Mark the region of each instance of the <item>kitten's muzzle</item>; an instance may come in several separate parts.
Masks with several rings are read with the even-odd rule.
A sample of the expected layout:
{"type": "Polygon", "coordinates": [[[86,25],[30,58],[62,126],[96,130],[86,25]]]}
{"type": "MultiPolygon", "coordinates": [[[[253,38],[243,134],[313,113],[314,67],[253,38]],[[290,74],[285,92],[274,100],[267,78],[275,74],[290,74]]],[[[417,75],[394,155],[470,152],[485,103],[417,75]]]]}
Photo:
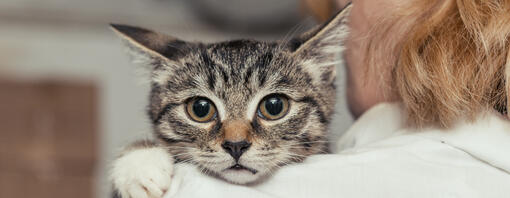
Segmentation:
{"type": "Polygon", "coordinates": [[[251,145],[251,143],[244,141],[234,142],[226,141],[221,145],[222,147],[222,148],[234,158],[237,163],[242,154],[248,150],[251,145]]]}

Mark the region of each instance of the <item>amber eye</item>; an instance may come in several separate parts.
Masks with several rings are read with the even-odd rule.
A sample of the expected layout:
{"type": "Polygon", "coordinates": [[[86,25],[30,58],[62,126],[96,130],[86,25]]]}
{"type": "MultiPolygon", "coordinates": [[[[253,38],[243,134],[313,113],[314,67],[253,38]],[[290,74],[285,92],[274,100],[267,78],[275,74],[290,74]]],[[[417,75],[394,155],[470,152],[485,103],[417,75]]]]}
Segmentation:
{"type": "Polygon", "coordinates": [[[197,122],[208,122],[215,118],[216,116],[216,109],[214,105],[209,99],[202,97],[197,97],[192,99],[187,103],[186,110],[191,119],[197,122]]]}
{"type": "Polygon", "coordinates": [[[259,106],[258,111],[259,116],[265,119],[270,120],[276,120],[281,118],[286,115],[289,109],[289,103],[288,98],[282,95],[274,94],[272,95],[267,96],[260,102],[259,106]]]}

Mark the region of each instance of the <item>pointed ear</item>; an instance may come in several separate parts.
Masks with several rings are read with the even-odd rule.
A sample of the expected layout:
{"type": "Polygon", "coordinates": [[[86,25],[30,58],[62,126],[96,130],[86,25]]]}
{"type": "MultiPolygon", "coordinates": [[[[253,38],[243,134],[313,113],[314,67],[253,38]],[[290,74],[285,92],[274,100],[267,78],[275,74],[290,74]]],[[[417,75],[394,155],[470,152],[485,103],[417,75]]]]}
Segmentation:
{"type": "Polygon", "coordinates": [[[110,24],[113,31],[117,33],[127,44],[128,47],[134,58],[134,62],[139,63],[152,68],[156,68],[162,65],[167,65],[176,60],[185,53],[183,49],[190,49],[186,47],[187,43],[170,36],[162,34],[146,29],[132,26],[116,24],[110,24]]]}
{"type": "Polygon", "coordinates": [[[344,47],[344,41],[349,32],[347,23],[352,5],[350,3],[327,22],[315,29],[293,39],[288,44],[290,49],[298,60],[302,60],[302,67],[311,74],[317,80],[323,81],[323,83],[332,83],[336,76],[336,66],[342,62],[342,54],[344,47]]]}

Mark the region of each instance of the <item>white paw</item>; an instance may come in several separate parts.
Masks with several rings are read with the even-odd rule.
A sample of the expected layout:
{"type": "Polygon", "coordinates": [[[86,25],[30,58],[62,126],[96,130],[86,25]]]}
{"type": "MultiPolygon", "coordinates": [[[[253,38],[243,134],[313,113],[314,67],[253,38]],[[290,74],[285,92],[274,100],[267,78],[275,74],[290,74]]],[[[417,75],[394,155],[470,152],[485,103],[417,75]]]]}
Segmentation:
{"type": "Polygon", "coordinates": [[[170,187],[173,168],[173,157],[162,148],[153,147],[151,148],[142,148],[130,151],[129,151],[123,156],[119,158],[114,162],[111,174],[111,179],[115,188],[122,198],[161,198],[170,187]]]}

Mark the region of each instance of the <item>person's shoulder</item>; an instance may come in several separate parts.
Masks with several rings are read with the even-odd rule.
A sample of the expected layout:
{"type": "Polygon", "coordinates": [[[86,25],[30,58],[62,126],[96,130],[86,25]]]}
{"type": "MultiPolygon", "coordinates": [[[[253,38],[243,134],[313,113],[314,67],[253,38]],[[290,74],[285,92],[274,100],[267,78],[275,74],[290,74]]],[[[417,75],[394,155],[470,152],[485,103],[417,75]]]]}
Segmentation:
{"type": "Polygon", "coordinates": [[[337,151],[339,151],[351,148],[363,146],[372,142],[375,142],[385,138],[393,136],[398,133],[399,130],[403,128],[404,122],[403,112],[400,103],[382,103],[371,108],[355,121],[353,125],[341,136],[336,145],[337,151]]]}

